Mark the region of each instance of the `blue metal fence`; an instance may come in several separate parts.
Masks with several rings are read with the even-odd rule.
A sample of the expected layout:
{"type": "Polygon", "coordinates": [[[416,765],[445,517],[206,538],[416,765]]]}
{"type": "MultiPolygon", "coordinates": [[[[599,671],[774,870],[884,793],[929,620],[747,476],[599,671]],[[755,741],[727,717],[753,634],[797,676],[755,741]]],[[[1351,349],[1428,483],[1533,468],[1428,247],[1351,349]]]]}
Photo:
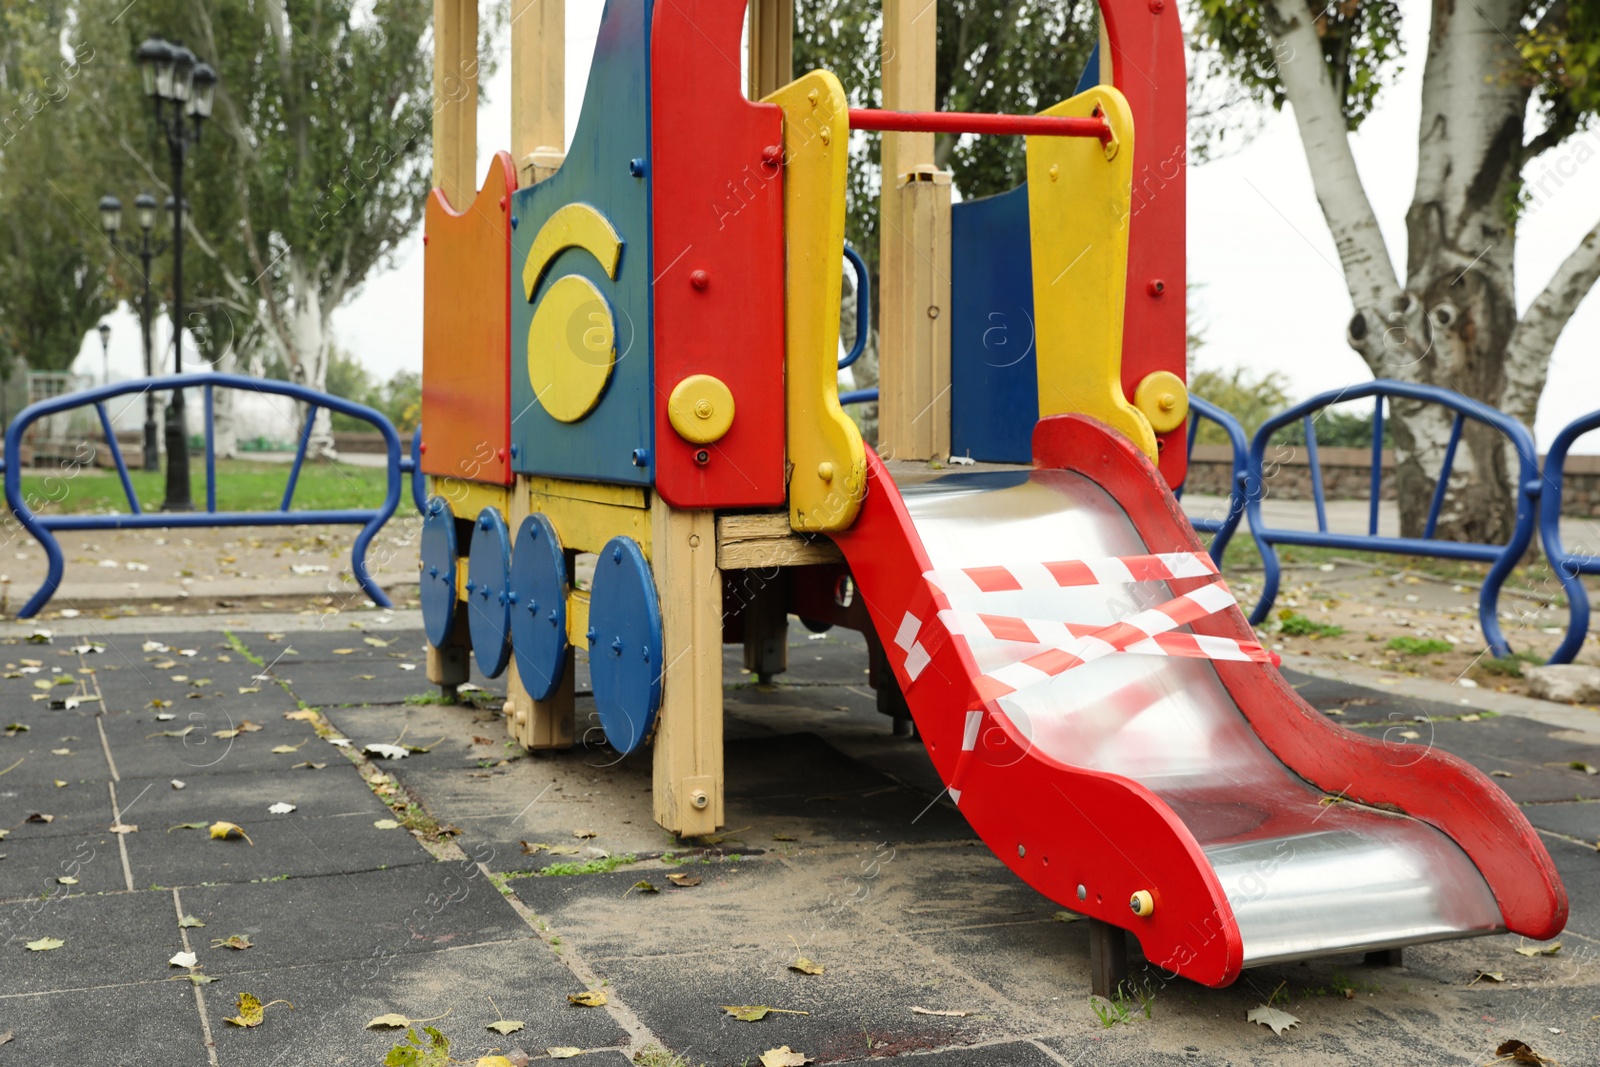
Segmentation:
{"type": "Polygon", "coordinates": [[[414,437],[411,455],[403,455],[398,433],[386,417],[372,408],[296,384],[223,373],[205,372],[133,380],[94,388],[42,401],[23,409],[6,429],[3,465],[6,500],[21,525],[41,543],[48,560],[45,580],[19,613],[19,618],[31,618],[53,597],[60,583],[65,564],[55,531],[116,529],[321,524],[361,525],[352,549],[352,572],[364,592],[377,604],[388,608],[392,602],[367,572],[366,555],[371,540],[397,509],[402,475],[411,473],[413,501],[421,512],[424,504],[417,464],[420,429],[414,437]],[[177,389],[203,389],[206,511],[146,514],[140,506],[105,403],[118,396],[177,389]],[[279,510],[260,512],[218,511],[216,503],[216,468],[212,410],[216,387],[280,395],[309,405],[279,510]],[[93,405],[127,500],[128,513],[38,515],[22,495],[20,457],[24,432],[34,423],[47,415],[93,405]],[[382,433],[386,447],[388,476],[384,501],[378,508],[290,510],[317,412],[322,408],[360,418],[382,433]]]}
{"type": "Polygon", "coordinates": [[[1568,600],[1569,620],[1565,638],[1549,659],[1549,663],[1570,663],[1581,648],[1590,625],[1590,608],[1588,596],[1580,576],[1584,574],[1600,574],[1600,555],[1579,551],[1569,551],[1563,543],[1560,526],[1565,464],[1569,451],[1577,439],[1600,426],[1600,409],[1576,419],[1561,430],[1551,445],[1545,458],[1543,474],[1544,488],[1540,501],[1539,520],[1541,538],[1549,564],[1564,588],[1568,600]]]}
{"type": "Polygon", "coordinates": [[[1263,622],[1277,596],[1281,571],[1274,545],[1285,544],[1485,562],[1491,565],[1479,593],[1479,621],[1489,647],[1497,657],[1511,653],[1496,617],[1499,590],[1531,542],[1535,519],[1535,502],[1540,493],[1538,462],[1531,433],[1516,420],[1486,405],[1440,387],[1381,379],[1343,389],[1322,393],[1266,421],[1251,443],[1245,500],[1251,529],[1261,551],[1265,573],[1263,594],[1249,617],[1253,625],[1263,622]],[[1378,521],[1382,476],[1384,405],[1390,396],[1440,405],[1456,413],[1423,534],[1420,538],[1378,536],[1378,521]],[[1438,519],[1464,425],[1467,418],[1496,429],[1507,438],[1517,451],[1516,518],[1512,535],[1505,545],[1436,540],[1438,519]],[[1371,397],[1375,402],[1368,532],[1362,535],[1329,532],[1321,467],[1317,451],[1314,413],[1335,404],[1371,397]],[[1261,506],[1265,492],[1266,449],[1275,434],[1298,420],[1304,424],[1318,528],[1314,531],[1270,527],[1262,517],[1261,506]]]}
{"type": "MultiPolygon", "coordinates": [[[[1221,568],[1227,546],[1245,513],[1245,490],[1248,466],[1248,446],[1242,425],[1227,411],[1203,399],[1190,394],[1187,445],[1191,463],[1200,421],[1204,419],[1220,426],[1228,436],[1232,451],[1232,464],[1227,499],[1227,513],[1223,518],[1207,517],[1190,517],[1191,524],[1198,531],[1211,533],[1213,538],[1208,550],[1213,561],[1221,568]]],[[[1180,484],[1173,495],[1181,501],[1185,487],[1180,484]]]]}

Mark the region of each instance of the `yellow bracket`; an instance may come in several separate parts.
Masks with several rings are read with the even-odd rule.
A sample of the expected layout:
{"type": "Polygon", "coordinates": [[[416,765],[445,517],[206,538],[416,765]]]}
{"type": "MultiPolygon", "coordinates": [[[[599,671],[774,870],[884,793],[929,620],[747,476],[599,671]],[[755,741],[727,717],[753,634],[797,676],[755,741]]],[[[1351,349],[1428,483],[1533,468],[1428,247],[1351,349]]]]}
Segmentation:
{"type": "Polygon", "coordinates": [[[523,277],[525,299],[531,300],[540,280],[549,264],[559,253],[569,248],[582,248],[595,257],[610,278],[615,279],[622,246],[621,239],[604,214],[592,206],[581,202],[572,202],[554,212],[537,234],[525,262],[523,277]]]}
{"type": "Polygon", "coordinates": [[[789,485],[790,523],[796,531],[824,532],[848,529],[858,512],[865,485],[865,449],[858,429],[843,411],[838,401],[837,370],[842,284],[846,170],[849,134],[847,97],[835,75],[815,70],[765,98],[783,110],[786,253],[786,440],[791,471],[789,485]]]}
{"type": "Polygon", "coordinates": [[[1157,457],[1156,438],[1149,419],[1122,393],[1121,372],[1134,140],[1131,112],[1125,98],[1113,87],[1102,84],[1042,112],[1051,116],[1103,117],[1114,136],[1108,144],[1091,138],[1030,137],[1026,140],[1040,416],[1077,412],[1096,418],[1129,437],[1153,462],[1157,457]]]}

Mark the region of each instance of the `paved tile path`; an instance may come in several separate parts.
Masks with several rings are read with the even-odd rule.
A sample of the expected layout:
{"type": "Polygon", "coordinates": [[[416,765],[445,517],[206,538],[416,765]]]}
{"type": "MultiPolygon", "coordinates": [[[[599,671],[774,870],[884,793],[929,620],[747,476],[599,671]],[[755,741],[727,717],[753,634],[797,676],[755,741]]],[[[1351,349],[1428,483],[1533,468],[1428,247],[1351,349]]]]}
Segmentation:
{"type": "MultiPolygon", "coordinates": [[[[1368,969],[1355,957],[1249,971],[1233,988],[1213,991],[1144,971],[1152,1011],[1106,1029],[1088,1005],[1087,931],[1003,870],[945,801],[919,744],[893,738],[873,705],[859,639],[794,631],[786,684],[758,689],[728,659],[728,832],[709,842],[679,843],[651,822],[648,761],[619,761],[601,746],[516,758],[493,711],[414,702],[427,691],[416,630],[357,630],[345,614],[324,629],[190,633],[101,635],[99,652],[75,652],[76,636],[0,647],[0,724],[25,724],[0,739],[0,1036],[0,1064],[378,1065],[399,1035],[364,1029],[380,1013],[433,1019],[459,1061],[518,1047],[538,1059],[552,1046],[583,1048],[577,1064],[622,1064],[652,1044],[683,1053],[691,1064],[744,1064],[785,1043],[825,1063],[918,1053],[912,1064],[1482,1064],[1511,1036],[1566,1064],[1600,1063],[1600,853],[1600,779],[1565,766],[1575,760],[1600,765],[1597,736],[1507,716],[1461,722],[1465,710],[1301,677],[1307,699],[1365,730],[1406,727],[1492,771],[1544,833],[1573,897],[1573,919],[1557,955],[1525,958],[1513,936],[1408,950],[1404,969],[1368,969]],[[1244,1018],[1281,986],[1276,1002],[1303,1020],[1282,1038],[1244,1018]],[[242,992],[272,1002],[260,1027],[227,1024],[242,992]],[[362,745],[398,742],[428,749],[401,760],[350,758],[362,745]],[[766,1005],[793,1011],[748,1024],[724,1016],[720,1005],[766,1005]],[[432,848],[389,819],[460,830],[432,848]],[[237,822],[251,840],[215,840],[189,823],[237,822]],[[587,1009],[567,1000],[587,988],[606,992],[607,1006],[587,1009]],[[787,969],[800,954],[825,966],[821,977],[787,969]],[[504,1038],[486,1027],[503,1017],[526,1025],[504,1038]],[[589,864],[593,874],[555,876],[556,864],[589,864]],[[181,951],[197,954],[195,971],[168,964],[181,951]],[[251,940],[245,951],[212,945],[235,934],[251,940]],[[24,948],[42,937],[64,942],[49,952],[24,948]],[[691,888],[671,884],[670,873],[700,878],[691,888]],[[965,1016],[915,1015],[914,1006],[965,1016]]],[[[592,722],[592,703],[580,697],[580,730],[592,722]]]]}

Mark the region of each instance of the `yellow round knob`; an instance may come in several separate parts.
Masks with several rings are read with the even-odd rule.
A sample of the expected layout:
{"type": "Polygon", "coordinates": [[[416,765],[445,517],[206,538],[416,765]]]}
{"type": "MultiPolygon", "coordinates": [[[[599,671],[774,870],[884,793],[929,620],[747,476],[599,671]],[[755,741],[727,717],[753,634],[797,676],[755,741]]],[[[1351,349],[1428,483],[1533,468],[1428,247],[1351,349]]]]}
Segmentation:
{"type": "Polygon", "coordinates": [[[1130,908],[1135,915],[1141,917],[1148,917],[1153,913],[1154,905],[1152,894],[1144,889],[1134,893],[1130,899],[1130,908]]]}
{"type": "Polygon", "coordinates": [[[834,476],[834,467],[831,462],[823,461],[818,466],[818,477],[825,482],[831,482],[834,476]]]}
{"type": "Polygon", "coordinates": [[[672,389],[668,404],[669,421],[677,434],[690,444],[705,445],[718,441],[727,433],[734,419],[735,407],[733,395],[725,383],[712,375],[696,374],[682,380],[672,389]]]}
{"type": "Polygon", "coordinates": [[[1185,384],[1177,375],[1167,371],[1157,371],[1145,377],[1139,384],[1134,395],[1134,404],[1146,417],[1155,433],[1161,434],[1170,432],[1182,425],[1188,414],[1188,394],[1185,384]]]}

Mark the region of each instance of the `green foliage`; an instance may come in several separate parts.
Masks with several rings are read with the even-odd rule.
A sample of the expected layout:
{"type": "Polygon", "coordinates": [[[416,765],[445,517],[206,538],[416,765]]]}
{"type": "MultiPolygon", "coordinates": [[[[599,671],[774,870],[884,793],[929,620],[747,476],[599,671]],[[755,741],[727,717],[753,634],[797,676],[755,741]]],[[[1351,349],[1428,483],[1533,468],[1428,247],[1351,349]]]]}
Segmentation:
{"type": "MultiPolygon", "coordinates": [[[[72,473],[24,474],[21,480],[24,497],[35,510],[45,513],[106,513],[127,511],[127,502],[116,472],[84,468],[72,473]]],[[[293,511],[377,507],[383,501],[388,473],[383,469],[306,460],[294,496],[293,511]]],[[[275,511],[280,504],[289,469],[288,464],[224,459],[217,461],[218,508],[224,511],[275,511]]],[[[165,492],[165,472],[129,471],[135,494],[147,511],[158,506],[165,492]]],[[[204,493],[204,463],[196,458],[190,467],[196,495],[204,493]]]]}
{"type": "MultiPolygon", "coordinates": [[[[1295,17],[1311,20],[1349,128],[1354,131],[1372,113],[1382,89],[1397,78],[1403,53],[1400,4],[1395,0],[1305,0],[1295,17]]],[[[1194,29],[1195,63],[1206,67],[1206,73],[1230,79],[1240,85],[1248,96],[1280,110],[1287,100],[1279,75],[1279,65],[1300,60],[1287,45],[1273,43],[1284,27],[1275,25],[1271,4],[1262,0],[1196,0],[1194,29]]]]}
{"type": "Polygon", "coordinates": [[[452,1061],[449,1055],[450,1040],[435,1028],[428,1026],[423,1028],[426,1039],[418,1036],[415,1030],[408,1029],[404,1040],[390,1050],[383,1061],[384,1067],[447,1067],[452,1061]]]}
{"type": "Polygon", "coordinates": [[[1443,640],[1401,636],[1393,638],[1387,643],[1386,648],[1409,656],[1420,656],[1440,654],[1452,651],[1454,646],[1443,640]]]}
{"type": "Polygon", "coordinates": [[[549,877],[554,876],[570,876],[609,873],[621,866],[638,862],[634,853],[614,856],[608,856],[581,863],[566,862],[550,864],[536,872],[539,876],[549,877]]]}
{"type": "MultiPolygon", "coordinates": [[[[386,381],[377,381],[368,369],[345,351],[336,346],[330,347],[325,388],[327,393],[364,404],[381,412],[402,432],[413,430],[419,424],[422,383],[420,374],[412,371],[398,371],[386,381]]],[[[334,431],[372,431],[374,426],[362,419],[340,413],[332,413],[331,424],[334,431]]],[[[264,377],[290,381],[290,372],[281,358],[274,356],[264,361],[264,377]]]]}
{"type": "Polygon", "coordinates": [[[1485,657],[1476,664],[1477,669],[1486,674],[1499,677],[1522,678],[1524,665],[1541,665],[1544,661],[1543,657],[1533,653],[1515,651],[1505,657],[1485,657]]]}
{"type": "Polygon", "coordinates": [[[1279,632],[1287,636],[1324,637],[1341,636],[1346,631],[1340,625],[1317,622],[1302,614],[1285,609],[1279,612],[1279,632]]]}
{"type": "MultiPolygon", "coordinates": [[[[1260,374],[1244,367],[1236,367],[1229,371],[1204,369],[1191,375],[1188,385],[1190,392],[1222,408],[1239,420],[1248,438],[1268,418],[1284,410],[1291,402],[1286,375],[1276,370],[1260,374]]],[[[1228,439],[1221,427],[1209,422],[1202,422],[1196,436],[1197,443],[1228,444],[1228,439]]]]}

